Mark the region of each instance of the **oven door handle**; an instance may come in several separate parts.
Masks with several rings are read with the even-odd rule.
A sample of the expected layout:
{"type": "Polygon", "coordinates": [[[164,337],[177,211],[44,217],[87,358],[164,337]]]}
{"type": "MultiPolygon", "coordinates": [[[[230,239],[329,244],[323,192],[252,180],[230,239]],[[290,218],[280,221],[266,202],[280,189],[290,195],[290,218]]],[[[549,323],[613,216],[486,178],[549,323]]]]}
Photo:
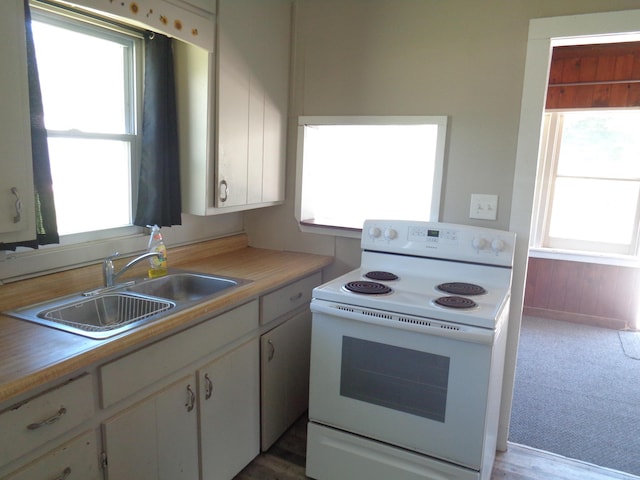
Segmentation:
{"type": "Polygon", "coordinates": [[[349,305],[338,304],[321,300],[313,299],[311,303],[311,312],[322,313],[336,318],[350,320],[392,328],[410,331],[425,335],[442,337],[462,341],[486,345],[492,345],[497,331],[482,328],[440,321],[432,319],[399,314],[349,305]]]}

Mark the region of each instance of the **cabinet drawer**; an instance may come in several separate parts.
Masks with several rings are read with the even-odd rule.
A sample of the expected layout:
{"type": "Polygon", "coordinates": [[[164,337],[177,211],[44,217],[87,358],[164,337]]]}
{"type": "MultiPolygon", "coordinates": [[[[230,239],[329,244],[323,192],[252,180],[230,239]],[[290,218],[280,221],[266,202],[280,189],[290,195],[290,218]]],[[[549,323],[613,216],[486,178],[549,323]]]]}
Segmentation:
{"type": "Polygon", "coordinates": [[[5,480],[29,480],[68,479],[98,480],[102,478],[102,473],[98,463],[98,453],[95,432],[90,431],[85,433],[29,464],[25,467],[8,476],[5,480]]]}
{"type": "Polygon", "coordinates": [[[0,414],[0,444],[0,465],[7,463],[36,448],[50,441],[92,417],[95,403],[93,393],[91,375],[84,375],[57,388],[46,392],[14,406],[6,410],[0,414]]]}
{"type": "Polygon", "coordinates": [[[310,302],[313,288],[317,286],[321,283],[321,273],[319,272],[292,283],[260,298],[261,308],[260,323],[265,324],[289,312],[294,310],[300,306],[310,302]]]}
{"type": "Polygon", "coordinates": [[[255,300],[172,336],[105,365],[100,368],[101,392],[102,407],[105,408],[148,386],[152,385],[172,373],[232,342],[258,327],[258,302],[255,300]]]}

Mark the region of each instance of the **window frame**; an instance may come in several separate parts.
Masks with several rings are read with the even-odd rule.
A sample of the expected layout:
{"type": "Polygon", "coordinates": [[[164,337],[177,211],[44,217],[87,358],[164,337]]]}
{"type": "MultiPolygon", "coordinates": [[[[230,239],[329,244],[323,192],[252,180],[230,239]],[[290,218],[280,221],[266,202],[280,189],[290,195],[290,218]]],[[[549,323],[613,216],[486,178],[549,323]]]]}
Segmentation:
{"type": "Polygon", "coordinates": [[[433,176],[431,187],[431,204],[429,212],[429,221],[439,221],[441,199],[448,120],[448,116],[426,116],[409,115],[405,116],[298,116],[296,163],[295,212],[295,217],[301,232],[356,238],[360,239],[362,230],[358,228],[315,223],[302,218],[305,202],[303,189],[304,167],[304,145],[305,127],[313,125],[345,125],[433,125],[437,127],[435,156],[433,176]]]}
{"type": "MultiPolygon", "coordinates": [[[[541,187],[536,190],[534,201],[534,206],[531,241],[531,247],[542,257],[546,257],[544,252],[551,253],[555,252],[571,256],[592,257],[638,257],[640,246],[640,192],[638,196],[638,200],[634,222],[632,240],[627,244],[613,244],[609,243],[576,239],[561,239],[550,236],[550,226],[554,192],[556,179],[563,176],[557,174],[563,130],[564,114],[570,112],[578,110],[587,111],[602,111],[601,107],[584,109],[548,110],[544,112],[542,125],[537,184],[541,187]]],[[[624,180],[615,178],[603,177],[591,177],[595,179],[612,180],[624,180]]],[[[605,110],[617,110],[614,108],[609,108],[605,110]]]]}
{"type": "Polygon", "coordinates": [[[138,193],[138,186],[141,157],[142,107],[143,96],[144,40],[144,30],[94,15],[90,12],[70,7],[32,0],[30,4],[32,21],[37,21],[122,44],[128,46],[123,81],[128,88],[125,88],[125,133],[88,132],[73,130],[61,130],[47,129],[47,138],[57,138],[124,141],[130,144],[129,173],[130,182],[129,186],[130,204],[129,215],[131,224],[104,229],[60,235],[60,246],[72,245],[85,242],[105,240],[132,235],[146,233],[144,228],[133,225],[138,193]],[[124,42],[123,36],[130,38],[124,42]]]}

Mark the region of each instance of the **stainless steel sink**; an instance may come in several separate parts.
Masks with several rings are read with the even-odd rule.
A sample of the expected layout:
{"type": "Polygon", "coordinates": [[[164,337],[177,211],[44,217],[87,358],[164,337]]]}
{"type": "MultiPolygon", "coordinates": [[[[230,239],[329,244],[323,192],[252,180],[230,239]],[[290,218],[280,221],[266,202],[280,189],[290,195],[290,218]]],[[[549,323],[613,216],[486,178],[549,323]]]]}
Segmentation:
{"type": "Polygon", "coordinates": [[[115,292],[94,296],[89,298],[78,295],[20,309],[8,313],[19,318],[54,327],[66,331],[97,339],[107,338],[139,325],[151,318],[163,312],[173,309],[177,303],[165,299],[151,298],[119,292],[115,292]]]}
{"type": "Polygon", "coordinates": [[[95,339],[104,339],[151,321],[161,318],[180,309],[210,298],[238,285],[250,282],[246,280],[188,272],[176,272],[157,279],[145,279],[129,284],[77,294],[7,312],[6,314],[15,317],[95,339]]]}
{"type": "Polygon", "coordinates": [[[227,289],[238,285],[241,280],[193,273],[176,273],[163,277],[142,281],[126,288],[127,291],[155,297],[159,297],[178,302],[189,301],[193,301],[216,294],[227,289]]]}

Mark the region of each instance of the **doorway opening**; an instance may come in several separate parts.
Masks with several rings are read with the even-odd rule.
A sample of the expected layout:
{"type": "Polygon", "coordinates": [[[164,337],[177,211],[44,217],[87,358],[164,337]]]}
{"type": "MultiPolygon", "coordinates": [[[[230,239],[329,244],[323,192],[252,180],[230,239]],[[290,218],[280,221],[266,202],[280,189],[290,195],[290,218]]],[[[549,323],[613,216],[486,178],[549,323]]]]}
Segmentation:
{"type": "MultiPolygon", "coordinates": [[[[636,33],[640,11],[631,11],[534,20],[531,24],[528,47],[522,108],[514,193],[514,208],[512,212],[510,229],[518,232],[519,240],[526,243],[521,253],[515,255],[520,263],[515,274],[522,282],[522,301],[526,297],[524,288],[529,254],[528,250],[529,240],[535,238],[538,223],[531,223],[534,201],[539,198],[541,186],[536,173],[538,169],[538,153],[545,143],[541,142],[545,101],[547,97],[547,79],[549,70],[551,46],[576,42],[591,42],[599,43],[598,35],[607,35],[606,41],[617,41],[623,39],[617,35],[636,33]]],[[[570,366],[578,376],[593,372],[599,356],[595,354],[582,358],[584,351],[579,345],[570,354],[571,362],[564,360],[564,367],[570,366]]],[[[608,375],[605,370],[588,381],[599,400],[605,401],[605,409],[616,409],[618,405],[598,394],[611,389],[604,381],[608,375]]],[[[522,334],[520,348],[524,351],[527,347],[524,343],[531,330],[540,329],[538,322],[525,317],[518,332],[514,334],[515,342],[513,350],[514,360],[517,355],[517,337],[522,334]]],[[[530,370],[537,367],[539,360],[522,360],[518,365],[519,370],[530,370]]],[[[565,406],[565,415],[572,409],[580,408],[588,414],[591,403],[587,402],[583,407],[565,406]]],[[[560,373],[547,374],[551,381],[566,383],[560,380],[560,373]]],[[[622,451],[635,451],[635,446],[626,444],[620,447],[622,451]]],[[[580,432],[580,427],[572,426],[573,434],[587,434],[586,429],[580,432]]],[[[623,387],[630,382],[621,380],[610,384],[623,387]]],[[[580,325],[568,324],[573,336],[580,325]]],[[[562,341],[561,336],[553,339],[557,348],[562,341]]],[[[541,351],[535,357],[545,356],[541,351]]],[[[558,321],[556,327],[565,325],[558,321]]],[[[583,383],[584,391],[588,383],[583,383]]],[[[529,398],[534,404],[536,399],[529,398]]],[[[549,396],[554,394],[548,390],[549,396]]],[[[583,377],[582,382],[588,382],[583,377]]],[[[512,417],[512,424],[516,424],[512,417]]]]}

